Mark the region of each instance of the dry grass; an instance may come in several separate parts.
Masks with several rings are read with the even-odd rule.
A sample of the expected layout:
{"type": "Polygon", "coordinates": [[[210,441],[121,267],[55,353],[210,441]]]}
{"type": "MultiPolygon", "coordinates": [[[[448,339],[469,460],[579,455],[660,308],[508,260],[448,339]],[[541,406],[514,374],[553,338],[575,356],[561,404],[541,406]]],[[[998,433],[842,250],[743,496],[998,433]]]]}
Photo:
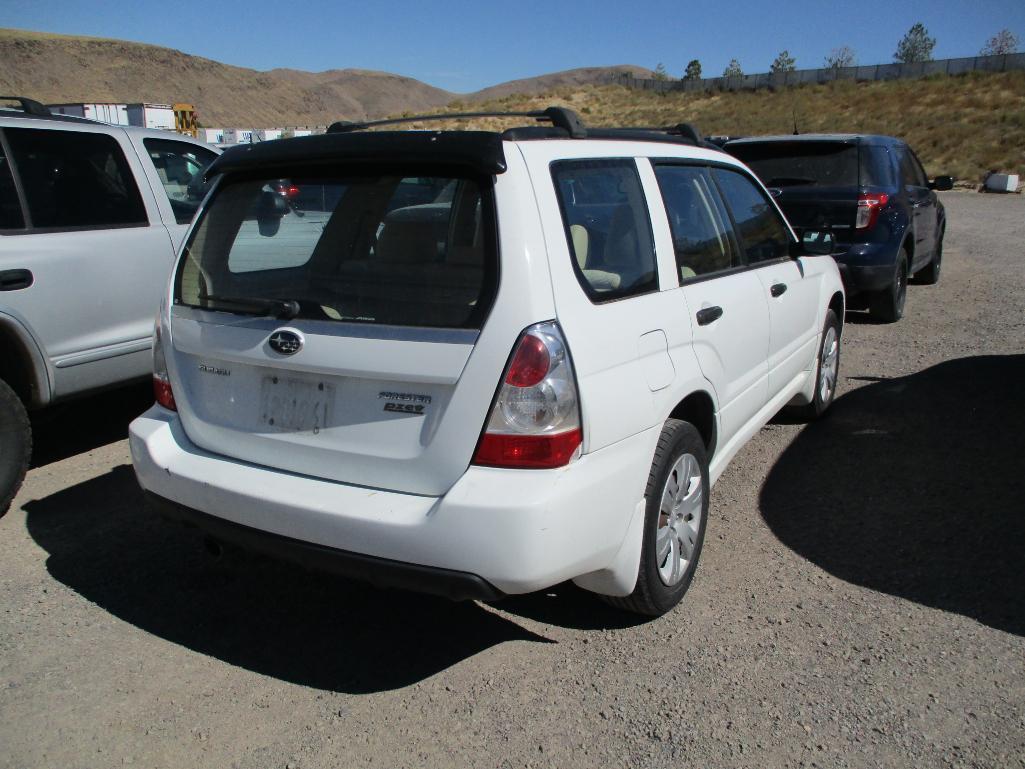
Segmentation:
{"type": "MultiPolygon", "coordinates": [[[[705,94],[658,94],[614,86],[588,86],[536,96],[515,95],[486,103],[453,102],[449,111],[530,110],[556,104],[576,109],[588,124],[599,126],[665,125],[684,121],[694,123],[704,134],[752,135],[792,132],[795,112],[800,132],[859,132],[889,134],[903,138],[917,151],[931,176],[947,172],[963,180],[977,182],[987,169],[1025,175],[1025,71],[872,83],[841,82],[776,91],[705,94]]],[[[489,119],[463,124],[467,127],[490,129],[505,127],[511,123],[489,119]]]]}

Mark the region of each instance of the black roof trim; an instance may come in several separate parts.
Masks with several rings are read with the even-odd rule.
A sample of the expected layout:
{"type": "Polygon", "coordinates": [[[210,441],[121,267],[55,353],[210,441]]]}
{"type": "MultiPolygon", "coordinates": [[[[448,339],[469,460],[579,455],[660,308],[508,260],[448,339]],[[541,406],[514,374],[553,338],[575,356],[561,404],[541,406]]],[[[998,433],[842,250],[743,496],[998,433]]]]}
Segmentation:
{"type": "Polygon", "coordinates": [[[483,118],[490,117],[521,117],[530,118],[536,121],[546,121],[565,131],[573,138],[584,138],[588,135],[586,127],[577,113],[569,108],[559,107],[550,107],[544,110],[516,112],[487,112],[432,114],[360,122],[338,121],[329,126],[327,133],[347,133],[364,130],[371,127],[415,122],[483,118]]]}
{"type": "Polygon", "coordinates": [[[39,102],[29,98],[17,96],[0,95],[0,101],[15,101],[19,103],[22,111],[26,114],[37,116],[50,116],[51,112],[48,108],[39,102]]]}
{"type": "Polygon", "coordinates": [[[472,131],[383,131],[362,133],[332,133],[230,147],[207,168],[206,175],[209,179],[218,174],[278,168],[294,168],[333,164],[348,165],[391,165],[456,167],[469,172],[488,175],[503,173],[507,167],[501,135],[494,132],[472,131]]]}

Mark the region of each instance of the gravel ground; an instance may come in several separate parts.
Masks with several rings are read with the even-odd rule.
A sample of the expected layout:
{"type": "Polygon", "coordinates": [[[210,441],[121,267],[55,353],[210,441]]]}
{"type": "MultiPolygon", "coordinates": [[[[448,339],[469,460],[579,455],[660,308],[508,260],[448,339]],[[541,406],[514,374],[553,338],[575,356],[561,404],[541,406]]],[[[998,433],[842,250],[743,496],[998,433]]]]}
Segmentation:
{"type": "Polygon", "coordinates": [[[741,452],[715,488],[704,556],[691,590],[678,610],[651,623],[618,614],[571,585],[490,605],[461,604],[365,587],[234,554],[213,561],[193,533],[144,514],[123,437],[127,423],[149,400],[144,389],[121,392],[78,404],[41,429],[35,465],[11,511],[0,523],[0,766],[423,767],[1025,766],[1025,609],[1022,436],[1025,426],[1020,387],[1025,378],[1025,198],[954,192],[943,195],[950,219],[941,284],[911,287],[906,318],[897,325],[874,325],[855,312],[848,315],[838,401],[826,420],[804,428],[781,420],[769,425],[741,452]]]}

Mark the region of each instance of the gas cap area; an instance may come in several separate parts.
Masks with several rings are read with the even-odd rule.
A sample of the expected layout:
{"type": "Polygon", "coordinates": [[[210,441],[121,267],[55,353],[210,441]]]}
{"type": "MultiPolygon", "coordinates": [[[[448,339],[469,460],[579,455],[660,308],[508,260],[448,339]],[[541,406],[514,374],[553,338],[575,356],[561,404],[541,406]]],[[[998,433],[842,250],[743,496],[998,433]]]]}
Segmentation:
{"type": "Polygon", "coordinates": [[[638,346],[638,359],[641,365],[649,388],[653,393],[669,386],[675,376],[675,369],[669,354],[667,337],[664,331],[660,329],[647,332],[640,336],[638,346]]]}

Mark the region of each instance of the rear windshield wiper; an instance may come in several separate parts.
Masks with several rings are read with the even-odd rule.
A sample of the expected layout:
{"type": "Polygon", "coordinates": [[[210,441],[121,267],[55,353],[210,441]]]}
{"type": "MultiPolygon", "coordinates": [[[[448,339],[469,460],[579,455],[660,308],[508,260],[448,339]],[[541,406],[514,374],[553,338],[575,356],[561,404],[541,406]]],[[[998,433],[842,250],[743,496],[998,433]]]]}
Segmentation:
{"type": "Polygon", "coordinates": [[[205,302],[212,302],[241,310],[245,312],[256,313],[282,319],[291,319],[296,317],[301,310],[299,302],[292,300],[233,297],[214,295],[200,294],[199,299],[205,302]]]}

